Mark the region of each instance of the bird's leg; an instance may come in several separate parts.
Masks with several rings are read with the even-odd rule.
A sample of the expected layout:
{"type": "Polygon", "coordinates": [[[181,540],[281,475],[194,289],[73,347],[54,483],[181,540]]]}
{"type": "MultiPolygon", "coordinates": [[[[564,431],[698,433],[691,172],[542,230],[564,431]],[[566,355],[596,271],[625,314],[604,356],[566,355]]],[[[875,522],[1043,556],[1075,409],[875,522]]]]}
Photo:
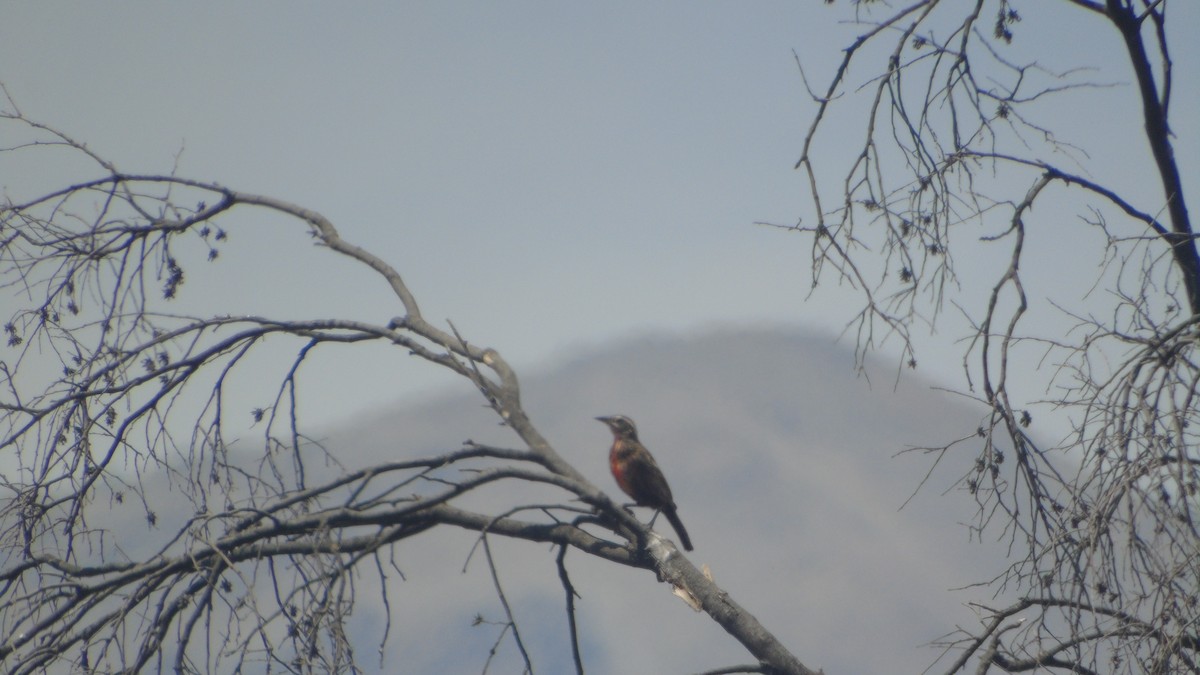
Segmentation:
{"type": "Polygon", "coordinates": [[[662,511],[659,509],[655,509],[654,513],[647,526],[647,529],[652,528],[658,516],[662,511]]]}
{"type": "MultiPolygon", "coordinates": [[[[633,503],[626,503],[622,505],[628,512],[636,517],[636,515],[633,509],[642,505],[635,502],[633,503]]],[[[658,516],[661,512],[661,509],[655,509],[653,514],[646,526],[650,530],[653,526],[658,516]]]]}

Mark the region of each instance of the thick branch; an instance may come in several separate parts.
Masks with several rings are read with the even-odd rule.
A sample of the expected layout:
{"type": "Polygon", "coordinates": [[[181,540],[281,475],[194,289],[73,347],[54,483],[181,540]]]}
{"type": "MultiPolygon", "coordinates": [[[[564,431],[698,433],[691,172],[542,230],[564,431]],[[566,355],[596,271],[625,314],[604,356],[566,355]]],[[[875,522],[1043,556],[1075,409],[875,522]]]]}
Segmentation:
{"type": "MultiPolygon", "coordinates": [[[[1197,249],[1183,188],[1183,181],[1175,158],[1168,118],[1168,111],[1160,95],[1142,35],[1142,18],[1135,14],[1132,8],[1119,0],[1107,0],[1107,14],[1122,36],[1136,77],[1143,110],[1144,129],[1163,188],[1167,210],[1171,217],[1172,233],[1167,238],[1184,282],[1192,314],[1200,314],[1200,254],[1197,249]]],[[[1169,83],[1164,82],[1163,89],[1169,89],[1169,83]]],[[[1170,77],[1170,71],[1166,71],[1164,77],[1170,77]]]]}

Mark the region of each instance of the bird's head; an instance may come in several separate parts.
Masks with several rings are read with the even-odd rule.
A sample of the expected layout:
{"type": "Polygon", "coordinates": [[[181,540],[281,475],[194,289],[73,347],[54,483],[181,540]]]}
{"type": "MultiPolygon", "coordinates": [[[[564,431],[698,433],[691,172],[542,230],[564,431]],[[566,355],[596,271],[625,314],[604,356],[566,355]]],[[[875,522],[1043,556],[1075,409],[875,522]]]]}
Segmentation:
{"type": "Polygon", "coordinates": [[[637,429],[632,419],[622,415],[616,415],[612,416],[605,416],[594,418],[608,426],[614,437],[620,439],[637,440],[637,429]]]}

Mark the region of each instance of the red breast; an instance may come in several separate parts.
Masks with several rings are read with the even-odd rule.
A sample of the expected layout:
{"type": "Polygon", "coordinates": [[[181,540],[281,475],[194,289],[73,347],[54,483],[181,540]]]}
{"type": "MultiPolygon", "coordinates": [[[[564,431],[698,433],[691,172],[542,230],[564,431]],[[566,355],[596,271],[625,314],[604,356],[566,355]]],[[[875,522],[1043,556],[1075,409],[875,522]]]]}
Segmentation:
{"type": "Polygon", "coordinates": [[[631,496],[633,495],[625,474],[625,464],[621,460],[619,456],[619,444],[614,444],[609,456],[611,472],[620,489],[631,496]]]}

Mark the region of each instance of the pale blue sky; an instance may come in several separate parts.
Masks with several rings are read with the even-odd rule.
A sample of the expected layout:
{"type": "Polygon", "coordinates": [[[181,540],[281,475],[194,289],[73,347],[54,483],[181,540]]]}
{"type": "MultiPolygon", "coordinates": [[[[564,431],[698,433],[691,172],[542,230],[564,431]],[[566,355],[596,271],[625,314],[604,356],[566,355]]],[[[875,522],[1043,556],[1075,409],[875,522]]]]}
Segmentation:
{"type": "MultiPolygon", "coordinates": [[[[402,271],[430,320],[452,319],[469,339],[496,347],[524,372],[563,358],[574,348],[652,331],[687,332],[718,324],[800,323],[834,335],[852,312],[847,296],[830,291],[808,302],[808,241],[751,224],[756,221],[791,222],[811,212],[802,175],[792,168],[814,109],[791,54],[798,51],[815,86],[822,86],[857,27],[840,23],[852,10],[813,1],[758,3],[359,3],[230,2],[6,3],[0,11],[0,76],[25,113],[69,132],[129,172],[167,172],[181,147],[180,174],[295,201],[331,217],[347,238],[381,255],[402,271]]],[[[303,229],[243,218],[226,223],[233,237],[210,280],[195,275],[187,293],[219,293],[222,311],[322,316],[338,313],[382,322],[399,311],[380,285],[309,247],[303,229]]],[[[331,396],[309,420],[334,423],[358,410],[422,392],[445,377],[430,367],[402,367],[392,379],[381,377],[371,349],[313,363],[309,372],[331,396]]],[[[1073,37],[1080,23],[1049,24],[1028,18],[1017,30],[1019,46],[1036,48],[1047,65],[1087,63],[1103,67],[1120,44],[1073,37]]],[[[1106,124],[1137,113],[1134,108],[1072,121],[1071,132],[1114,139],[1088,148],[1097,159],[1135,155],[1106,124]]],[[[961,360],[922,357],[924,373],[953,378],[961,360]]],[[[1196,89],[1179,76],[1175,110],[1195,107],[1196,89]]],[[[862,137],[846,118],[847,146],[824,148],[831,161],[862,137]]],[[[1196,46],[1178,41],[1176,62],[1195,62],[1196,46]]],[[[1183,138],[1191,166],[1196,139],[1183,138]]],[[[1070,240],[1050,243],[1056,258],[1070,240]]]]}
{"type": "MultiPolygon", "coordinates": [[[[863,28],[839,22],[853,15],[848,2],[560,2],[323,3],[121,1],[0,3],[0,77],[27,115],[67,131],[128,172],[168,172],[180,150],[179,174],[294,201],[329,216],[347,239],[378,253],[403,273],[430,321],[452,320],[470,340],[498,348],[526,377],[584,350],[627,336],[660,332],[688,335],[711,327],[798,324],[834,337],[857,308],[853,295],[829,287],[809,301],[809,240],[752,224],[812,219],[805,178],[793,169],[814,110],[791,53],[799,52],[813,86],[824,86],[844,47],[863,28]]],[[[190,267],[179,309],[294,317],[353,317],[385,323],[400,307],[374,277],[314,247],[302,224],[244,211],[220,220],[232,237],[215,263],[190,267]]],[[[1098,167],[1093,177],[1120,186],[1151,212],[1162,198],[1150,176],[1136,107],[1116,34],[1062,2],[1014,0],[1025,19],[1017,28],[1014,61],[1096,68],[1095,80],[1119,87],[1087,91],[1087,116],[1047,101],[1042,121],[1087,150],[1098,167]]],[[[469,385],[392,347],[323,348],[302,370],[301,413],[309,428],[343,424],[356,415],[469,385]]],[[[1060,189],[1034,209],[1023,273],[1034,304],[1028,325],[1056,325],[1046,299],[1071,306],[1087,293],[1095,274],[1099,245],[1077,218],[1080,206],[1060,189]]],[[[763,617],[802,622],[824,614],[796,610],[788,594],[760,584],[759,565],[781,564],[849,615],[842,591],[863,586],[848,566],[833,564],[844,586],[811,571],[823,553],[807,549],[782,556],[745,556],[729,545],[730,561],[715,566],[763,617]]],[[[905,477],[895,498],[862,481],[884,466],[862,447],[818,447],[816,464],[845,469],[824,487],[894,537],[909,540],[891,513],[915,484],[905,477]]],[[[1200,45],[1189,34],[1200,22],[1200,2],[1172,2],[1178,155],[1189,177],[1200,175],[1200,146],[1183,111],[1200,108],[1200,45]]],[[[297,345],[271,344],[249,375],[228,388],[247,413],[228,412],[229,437],[251,434],[249,409],[268,402],[297,345]]],[[[924,343],[919,373],[961,389],[961,317],[950,309],[938,337],[924,343]]],[[[975,231],[960,237],[961,304],[977,307],[1007,258],[972,242],[975,231]]],[[[828,166],[847,161],[863,142],[855,118],[846,107],[835,116],[817,156],[828,166]]],[[[0,156],[0,185],[11,191],[70,180],[58,165],[32,165],[0,156]]],[[[754,505],[698,503],[693,481],[687,519],[698,540],[754,505]]],[[[716,461],[745,437],[737,416],[718,425],[730,441],[706,455],[716,461]]],[[[770,537],[776,547],[814,536],[807,521],[789,520],[794,536],[770,537]]],[[[665,388],[632,381],[632,395],[613,394],[613,406],[665,388]]],[[[560,426],[560,437],[606,442],[598,424],[584,436],[560,426]]],[[[710,399],[683,387],[668,409],[710,399]]],[[[600,456],[584,455],[579,465],[607,482],[600,456]]],[[[870,620],[908,629],[885,610],[870,620]]],[[[581,426],[593,415],[631,409],[578,410],[581,426]]],[[[1042,395],[1031,382],[1013,386],[1034,399],[1042,395]]],[[[1063,430],[1037,417],[1039,435],[1063,430]]],[[[799,454],[793,476],[812,479],[799,454]]],[[[891,447],[938,440],[903,436],[891,447]]],[[[925,398],[893,398],[900,410],[925,398]]],[[[877,393],[892,384],[883,376],[872,381],[877,393]]],[[[817,518],[832,533],[841,521],[817,518]]],[[[801,384],[826,395],[820,381],[801,384]]]]}

